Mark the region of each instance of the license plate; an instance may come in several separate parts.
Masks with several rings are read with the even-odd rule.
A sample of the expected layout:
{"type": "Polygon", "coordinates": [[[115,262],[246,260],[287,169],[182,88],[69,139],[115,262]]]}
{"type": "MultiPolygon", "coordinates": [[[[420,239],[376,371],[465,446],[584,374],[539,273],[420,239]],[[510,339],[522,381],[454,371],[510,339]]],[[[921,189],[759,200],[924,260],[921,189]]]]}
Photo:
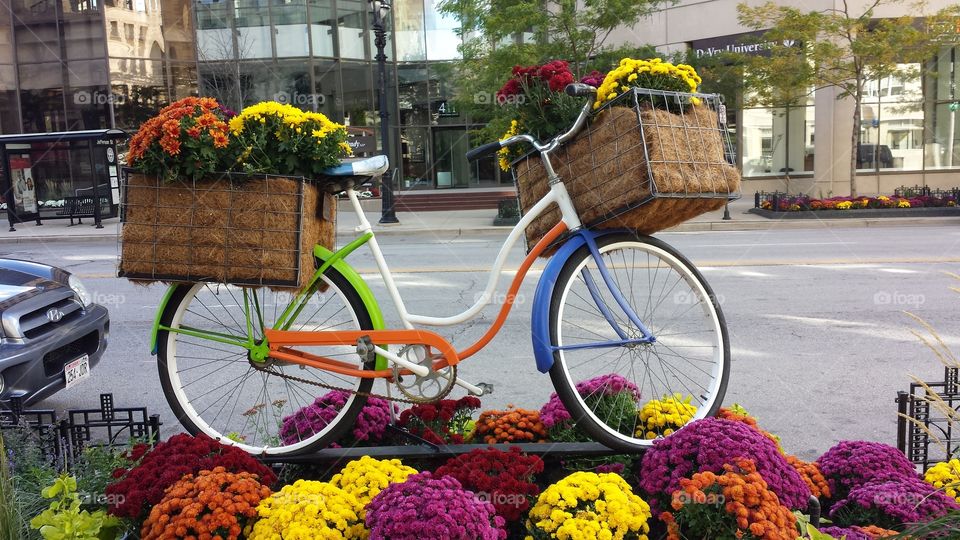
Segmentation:
{"type": "Polygon", "coordinates": [[[90,373],[89,358],[86,354],[64,366],[64,372],[66,384],[66,388],[70,388],[81,382],[83,380],[89,377],[90,373]]]}

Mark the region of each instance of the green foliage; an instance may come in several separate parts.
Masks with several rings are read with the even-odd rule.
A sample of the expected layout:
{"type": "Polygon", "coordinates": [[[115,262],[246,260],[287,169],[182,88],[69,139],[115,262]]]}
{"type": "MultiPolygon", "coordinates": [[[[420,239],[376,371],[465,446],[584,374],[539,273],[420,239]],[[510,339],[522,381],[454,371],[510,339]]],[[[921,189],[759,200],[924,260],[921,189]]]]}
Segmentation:
{"type": "Polygon", "coordinates": [[[53,499],[49,507],[31,520],[31,528],[39,530],[45,540],[93,540],[115,538],[116,530],[120,523],[117,518],[107,515],[103,509],[91,512],[81,509],[81,497],[79,496],[76,478],[63,473],[51,485],[43,489],[41,493],[45,499],[53,499]]]}
{"type": "Polygon", "coordinates": [[[460,48],[462,60],[451,64],[452,73],[443,80],[453,81],[456,87],[454,103],[473,123],[486,125],[474,135],[476,144],[498,140],[510,126],[510,117],[495,103],[495,93],[508,78],[514,66],[533,66],[557,59],[568,61],[576,80],[596,69],[605,72],[614,67],[622,57],[647,58],[658,56],[652,47],[625,46],[617,48],[608,46],[607,41],[614,28],[632,28],[641,18],[667,2],[663,0],[589,0],[585,2],[566,0],[551,3],[551,9],[545,9],[546,2],[539,0],[443,0],[438,7],[441,12],[457,18],[461,22],[460,33],[466,38],[460,48]]]}
{"type": "Polygon", "coordinates": [[[89,494],[95,500],[83,500],[84,505],[93,505],[101,502],[95,499],[104,496],[107,485],[115,481],[112,475],[117,468],[128,468],[132,465],[125,455],[125,451],[129,448],[119,449],[114,449],[108,446],[95,445],[84,448],[83,452],[72,469],[81,493],[89,494]]]}
{"type": "Polygon", "coordinates": [[[907,526],[903,532],[890,538],[898,540],[902,539],[905,540],[925,538],[931,538],[956,539],[960,530],[960,510],[953,510],[940,517],[932,520],[907,526]]]}
{"type": "Polygon", "coordinates": [[[19,521],[19,518],[16,505],[14,503],[14,495],[12,479],[10,475],[9,464],[7,458],[7,453],[2,434],[0,432],[0,540],[19,540],[20,536],[16,526],[19,521]]]}
{"type": "Polygon", "coordinates": [[[11,502],[14,521],[10,527],[14,537],[24,540],[39,540],[42,536],[35,530],[31,529],[29,519],[41,512],[48,505],[41,495],[42,489],[56,479],[57,471],[44,458],[40,450],[39,440],[33,431],[27,427],[3,430],[3,439],[6,450],[5,457],[10,471],[12,494],[7,500],[11,502]]]}
{"type": "MultiPolygon", "coordinates": [[[[867,81],[893,76],[907,78],[918,75],[907,63],[928,61],[942,44],[946,20],[957,14],[960,8],[954,6],[927,16],[922,2],[904,9],[908,16],[880,19],[874,17],[876,9],[887,4],[900,3],[893,0],[874,0],[862,12],[854,13],[845,1],[841,8],[818,11],[805,11],[771,2],[752,7],[745,3],[738,5],[739,21],[749,29],[765,32],[758,40],[767,44],[769,55],[750,56],[739,55],[738,61],[744,67],[744,84],[749,92],[745,105],[787,106],[802,103],[816,88],[833,87],[838,90],[838,99],[851,98],[855,104],[851,148],[857,143],[860,127],[860,111],[867,81]],[[915,24],[914,17],[925,16],[924,24],[915,24]]],[[[850,172],[851,195],[856,196],[856,152],[851,152],[850,172]]]]}

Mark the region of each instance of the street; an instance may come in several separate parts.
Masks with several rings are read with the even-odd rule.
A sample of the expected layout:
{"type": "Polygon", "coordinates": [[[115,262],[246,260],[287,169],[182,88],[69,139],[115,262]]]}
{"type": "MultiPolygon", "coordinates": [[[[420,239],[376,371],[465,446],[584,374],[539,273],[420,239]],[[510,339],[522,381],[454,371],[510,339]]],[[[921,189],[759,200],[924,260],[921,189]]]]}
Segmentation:
{"type": "MultiPolygon", "coordinates": [[[[693,261],[711,284],[726,316],[732,347],[732,373],[724,404],[739,403],[758,418],[762,427],[781,436],[786,451],[811,460],[841,439],[864,439],[896,444],[896,391],[908,389],[912,374],[929,381],[942,380],[943,369],[936,357],[909,330],[920,327],[903,312],[914,312],[932,325],[950,346],[960,349],[956,292],[949,290],[960,282],[945,273],[960,269],[960,232],[943,227],[887,227],[798,230],[658,234],[693,261]]],[[[111,310],[110,347],[88,381],[43,401],[39,407],[60,409],[97,407],[100,392],[113,392],[117,406],[144,406],[161,416],[166,436],[179,428],[164,400],[148,341],[155,310],[164,289],[162,285],[140,286],[115,277],[117,240],[0,244],[1,256],[33,260],[62,267],[82,277],[96,300],[111,310]]],[[[436,316],[454,315],[471,305],[486,283],[487,273],[506,232],[440,240],[422,236],[381,238],[381,243],[411,312],[436,316]]],[[[484,408],[502,407],[509,403],[526,408],[539,408],[553,390],[548,376],[537,373],[531,352],[529,307],[542,263],[538,262],[518,296],[517,305],[500,334],[483,352],[460,366],[460,375],[470,382],[493,383],[496,392],[484,398],[484,408]]],[[[372,257],[361,248],[348,259],[370,282],[390,323],[397,323],[393,308],[376,276],[372,257]]],[[[461,350],[482,334],[496,312],[489,307],[482,318],[460,327],[439,330],[461,350]]],[[[509,267],[516,268],[523,257],[522,248],[515,248],[509,267]]],[[[507,280],[501,280],[499,291],[506,291],[507,280]]]]}

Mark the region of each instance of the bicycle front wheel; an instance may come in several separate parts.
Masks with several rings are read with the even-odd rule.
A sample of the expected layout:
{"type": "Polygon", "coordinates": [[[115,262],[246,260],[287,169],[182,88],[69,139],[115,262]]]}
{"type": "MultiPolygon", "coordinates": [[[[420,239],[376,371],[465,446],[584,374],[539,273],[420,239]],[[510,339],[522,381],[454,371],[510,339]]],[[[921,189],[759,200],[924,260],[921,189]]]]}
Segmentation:
{"type": "Polygon", "coordinates": [[[573,253],[560,273],[553,292],[550,313],[550,340],[555,349],[551,377],[558,396],[583,434],[616,450],[633,451],[650,446],[654,440],[670,434],[692,420],[715,415],[725,394],[729,369],[730,351],[724,318],[711,288],[690,262],[665,243],[650,237],[614,233],[597,239],[598,248],[613,284],[656,340],[650,343],[636,343],[643,331],[630,320],[603,279],[597,263],[586,246],[573,253]]]}
{"type": "MultiPolygon", "coordinates": [[[[258,360],[248,346],[241,345],[251,337],[254,343],[264,343],[264,328],[272,328],[295,297],[294,293],[273,291],[267,288],[243,288],[221,284],[200,283],[178,285],[160,319],[161,330],[158,335],[158,362],[161,384],[169,405],[182,425],[193,435],[203,433],[225,444],[237,446],[253,454],[290,455],[325,446],[335,441],[350,428],[367,399],[356,392],[370,392],[373,379],[354,377],[270,359],[258,360]],[[333,388],[344,389],[332,395],[333,388]]],[[[371,318],[359,296],[346,279],[332,268],[321,277],[325,289],[311,294],[301,310],[295,312],[288,330],[311,331],[372,329],[371,318]]],[[[333,347],[298,347],[297,350],[338,360],[363,369],[374,369],[360,360],[354,345],[333,347]]]]}

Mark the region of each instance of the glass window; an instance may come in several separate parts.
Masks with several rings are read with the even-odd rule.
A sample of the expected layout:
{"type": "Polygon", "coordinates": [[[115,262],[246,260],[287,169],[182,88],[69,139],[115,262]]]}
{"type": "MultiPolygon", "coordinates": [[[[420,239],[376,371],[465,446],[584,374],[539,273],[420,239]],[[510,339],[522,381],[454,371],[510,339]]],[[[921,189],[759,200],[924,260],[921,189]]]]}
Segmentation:
{"type": "Polygon", "coordinates": [[[466,152],[470,150],[470,138],[465,128],[442,128],[433,130],[434,148],[434,168],[437,188],[466,187],[479,182],[476,177],[477,169],[468,162],[465,156],[466,152]]]}
{"type": "Polygon", "coordinates": [[[20,117],[19,106],[17,100],[15,67],[11,65],[0,65],[0,133],[7,134],[20,132],[20,117]]]}
{"type": "MultiPolygon", "coordinates": [[[[865,99],[861,109],[860,139],[857,150],[857,170],[865,172],[884,170],[922,170],[924,166],[924,150],[922,142],[924,115],[922,84],[920,76],[892,76],[868,82],[865,99]]],[[[919,64],[904,64],[900,67],[908,72],[920,74],[919,64]]]]}
{"type": "Polygon", "coordinates": [[[433,187],[433,183],[428,165],[431,161],[430,157],[429,128],[425,127],[403,127],[400,131],[401,154],[402,160],[402,173],[399,180],[401,189],[413,189],[419,187],[433,187]]]}
{"type": "Polygon", "coordinates": [[[933,169],[960,167],[960,116],[960,111],[951,111],[951,104],[958,100],[957,89],[960,84],[960,51],[955,47],[943,47],[929,67],[930,75],[927,79],[926,86],[929,94],[924,106],[926,123],[924,147],[924,160],[926,168],[933,169]]]}
{"type": "Polygon", "coordinates": [[[13,64],[15,60],[13,45],[13,28],[11,24],[10,14],[7,9],[0,9],[0,64],[13,64]]]}
{"type": "Polygon", "coordinates": [[[190,62],[169,62],[167,66],[170,74],[169,83],[169,101],[175,101],[185,97],[198,95],[198,75],[196,63],[190,62]]]}
{"type": "Polygon", "coordinates": [[[399,124],[403,126],[427,126],[431,124],[431,120],[427,76],[427,68],[425,64],[413,64],[411,65],[400,65],[397,69],[398,84],[397,89],[397,98],[399,105],[399,124]]]}
{"type": "Polygon", "coordinates": [[[236,46],[240,58],[248,59],[255,58],[269,58],[273,56],[272,45],[272,34],[269,21],[269,13],[261,7],[236,9],[236,20],[237,34],[236,46]]]}
{"type": "Polygon", "coordinates": [[[778,140],[782,140],[783,133],[774,133],[774,109],[760,108],[744,109],[742,125],[743,137],[741,158],[743,163],[742,168],[744,177],[771,175],[777,174],[774,165],[774,153],[779,150],[777,161],[782,163],[785,152],[785,146],[781,147],[778,140]]]}
{"type": "Polygon", "coordinates": [[[59,35],[55,21],[47,24],[16,24],[14,29],[16,42],[16,54],[18,62],[22,64],[59,61],[60,57],[59,35]]]}
{"type": "Polygon", "coordinates": [[[363,63],[343,63],[341,67],[342,73],[342,86],[344,109],[344,121],[346,125],[360,127],[375,126],[378,120],[374,99],[372,69],[371,64],[363,63]]]}
{"type": "Polygon", "coordinates": [[[198,84],[201,95],[216,98],[221,104],[238,112],[242,109],[245,103],[243,97],[247,88],[241,91],[241,80],[247,80],[247,75],[241,74],[239,63],[235,61],[231,62],[224,62],[201,62],[198,74],[198,84]]]}
{"type": "Polygon", "coordinates": [[[424,0],[425,8],[426,37],[427,47],[427,59],[432,60],[448,60],[460,58],[458,46],[462,43],[457,33],[460,24],[454,17],[440,14],[437,8],[439,0],[424,0]]]}
{"type": "Polygon", "coordinates": [[[346,59],[365,59],[369,58],[365,48],[366,20],[370,17],[366,1],[350,0],[339,0],[337,4],[337,12],[339,56],[346,59]]]}
{"type": "Polygon", "coordinates": [[[302,62],[292,62],[288,61],[277,64],[274,68],[270,69],[269,84],[271,95],[269,99],[282,103],[286,103],[307,111],[316,110],[320,98],[314,92],[310,66],[302,62]]]}
{"type": "Polygon", "coordinates": [[[312,53],[314,57],[334,57],[334,21],[333,19],[332,0],[310,0],[308,4],[312,53]]]}
{"type": "Polygon", "coordinates": [[[295,1],[289,0],[285,2],[275,0],[275,4],[271,8],[271,14],[275,30],[276,53],[277,57],[304,57],[310,55],[310,43],[307,22],[307,8],[304,0],[295,1]]]}
{"type": "MultiPolygon", "coordinates": [[[[64,47],[68,59],[81,59],[102,58],[105,53],[104,42],[105,38],[103,22],[98,15],[96,18],[80,17],[72,17],[68,20],[60,21],[63,34],[64,47]]],[[[138,25],[142,40],[147,30],[146,26],[138,25]]]]}
{"type": "Polygon", "coordinates": [[[338,63],[334,61],[321,60],[314,62],[314,93],[316,97],[317,111],[322,113],[335,122],[343,122],[343,104],[341,99],[338,63]]]}
{"type": "Polygon", "coordinates": [[[226,3],[212,4],[202,0],[194,0],[194,9],[197,22],[197,27],[199,31],[210,29],[221,29],[230,27],[229,14],[226,3]]]}
{"type": "Polygon", "coordinates": [[[396,46],[396,58],[400,61],[422,61],[426,59],[426,34],[424,30],[424,10],[423,1],[417,1],[397,2],[393,9],[394,26],[396,46]]]}
{"type": "Polygon", "coordinates": [[[151,117],[155,115],[157,111],[170,101],[167,92],[162,71],[164,66],[162,60],[146,60],[144,66],[147,72],[151,72],[158,76],[147,78],[132,78],[129,74],[116,71],[118,64],[111,62],[111,96],[114,105],[113,109],[116,128],[134,130],[151,117]]]}
{"type": "Polygon", "coordinates": [[[454,99],[454,93],[455,89],[452,81],[456,80],[455,65],[447,62],[430,63],[430,89],[429,99],[433,125],[463,125],[467,123],[467,118],[458,108],[454,99]]]}

